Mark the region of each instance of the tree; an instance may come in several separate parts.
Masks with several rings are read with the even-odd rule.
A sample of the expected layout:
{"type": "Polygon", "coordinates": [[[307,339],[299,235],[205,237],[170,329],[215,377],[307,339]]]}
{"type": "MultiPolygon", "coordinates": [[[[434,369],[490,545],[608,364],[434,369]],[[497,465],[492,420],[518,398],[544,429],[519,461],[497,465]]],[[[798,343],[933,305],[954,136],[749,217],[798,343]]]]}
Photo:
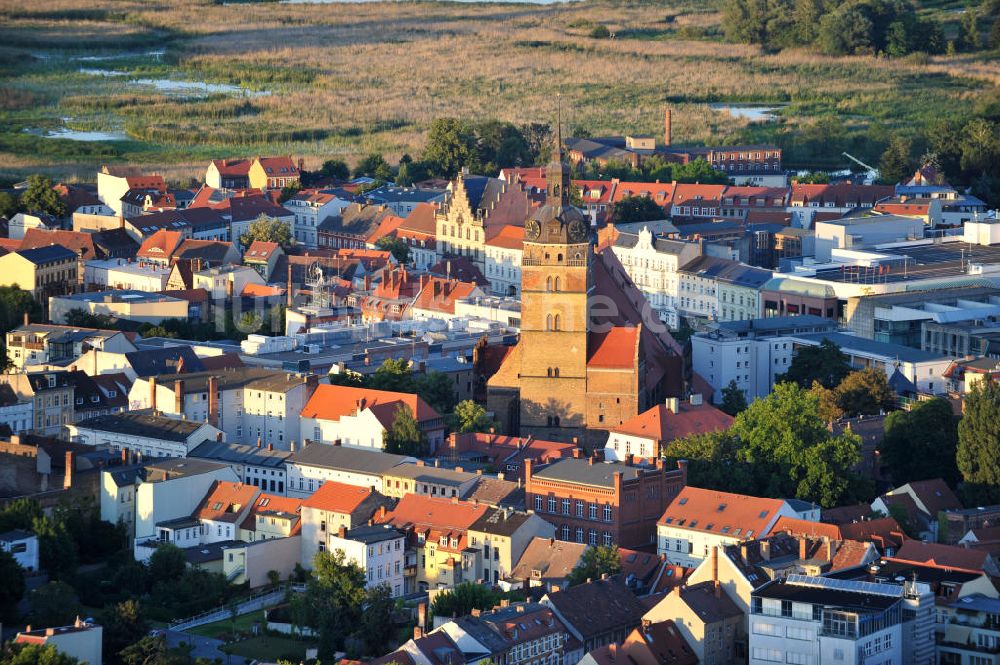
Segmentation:
{"type": "Polygon", "coordinates": [[[121,662],[127,665],[164,665],[167,658],[167,648],[165,638],[161,636],[146,636],[122,650],[119,655],[121,662]]]}
{"type": "Polygon", "coordinates": [[[292,198],[302,190],[302,185],[300,181],[295,181],[282,188],[279,197],[279,204],[283,204],[292,198]]]}
{"type": "Polygon", "coordinates": [[[491,609],[497,601],[497,594],[488,587],[484,585],[471,582],[464,582],[455,586],[454,588],[436,595],[431,606],[433,614],[438,617],[460,617],[470,614],[474,609],[485,610],[491,609]]]}
{"type": "Polygon", "coordinates": [[[454,382],[448,375],[437,371],[429,371],[414,377],[414,391],[437,412],[442,415],[450,413],[455,409],[456,399],[454,382]]]}
{"type": "Polygon", "coordinates": [[[610,37],[611,33],[609,29],[604,24],[599,24],[590,30],[589,36],[594,39],[606,39],[610,37]]]}
{"type": "Polygon", "coordinates": [[[64,522],[58,521],[45,516],[40,516],[33,520],[32,529],[38,538],[40,567],[48,573],[51,579],[71,579],[75,572],[78,562],[78,554],[76,546],[64,522]]]}
{"type": "Polygon", "coordinates": [[[680,459],[688,462],[687,481],[689,485],[703,488],[750,494],[756,493],[756,483],[749,465],[738,459],[737,453],[741,443],[727,431],[691,435],[671,441],[665,445],[662,452],[668,464],[676,464],[680,459]]]}
{"type": "Polygon", "coordinates": [[[578,564],[567,577],[567,582],[571,585],[581,584],[589,580],[596,580],[601,579],[602,575],[615,575],[622,571],[621,557],[617,545],[591,547],[585,550],[578,564]]]}
{"type": "Polygon", "coordinates": [[[350,171],[348,166],[344,161],[337,159],[325,160],[321,167],[320,172],[324,177],[333,178],[342,181],[347,181],[350,177],[350,171]]]}
{"type": "Polygon", "coordinates": [[[662,219],[666,217],[664,210],[651,198],[647,196],[627,196],[611,205],[610,220],[614,223],[636,222],[662,219]]]}
{"type": "Polygon", "coordinates": [[[69,326],[88,327],[103,329],[114,329],[118,327],[118,323],[116,318],[110,315],[102,314],[94,314],[82,308],[73,308],[65,314],[65,324],[69,326]]]}
{"type": "Polygon", "coordinates": [[[116,664],[124,662],[121,655],[124,650],[142,639],[146,636],[149,629],[142,612],[141,604],[134,599],[129,599],[115,605],[103,613],[101,624],[103,629],[104,655],[105,662],[116,664]]]}
{"type": "Polygon", "coordinates": [[[8,624],[16,622],[18,615],[17,606],[24,594],[25,588],[24,571],[11,554],[5,551],[0,551],[0,620],[8,624]]]}
{"type": "Polygon", "coordinates": [[[403,265],[408,264],[410,260],[410,247],[403,239],[393,236],[384,236],[377,240],[375,244],[376,248],[385,251],[389,251],[398,262],[403,265]]]}
{"type": "Polygon", "coordinates": [[[895,184],[900,182],[912,175],[916,167],[912,154],[912,142],[908,139],[900,136],[896,136],[891,139],[889,144],[880,159],[879,168],[882,182],[889,184],[895,184]]]}
{"type": "Polygon", "coordinates": [[[7,356],[5,347],[6,333],[23,323],[24,314],[28,314],[29,320],[39,321],[41,314],[41,308],[29,291],[23,290],[16,286],[0,286],[0,350],[3,354],[0,358],[0,372],[7,368],[10,361],[7,356]]]}
{"type": "Polygon", "coordinates": [[[387,359],[366,382],[369,388],[378,390],[411,393],[415,392],[415,383],[409,363],[403,359],[391,359],[387,359]]]}
{"type": "Polygon", "coordinates": [[[419,426],[418,422],[415,418],[413,412],[408,405],[402,404],[396,410],[392,426],[384,432],[385,451],[390,453],[422,457],[428,455],[428,444],[426,436],[419,426]]]}
{"type": "Polygon", "coordinates": [[[880,448],[882,461],[888,469],[895,486],[915,481],[941,477],[950,485],[957,483],[961,477],[956,464],[958,441],[958,419],[953,413],[949,402],[940,398],[917,402],[909,411],[902,410],[889,413],[884,424],[885,435],[880,448]]]}
{"type": "Polygon", "coordinates": [[[423,154],[423,160],[428,163],[435,174],[444,177],[450,178],[455,176],[463,166],[470,166],[476,157],[476,138],[472,129],[467,123],[457,118],[438,118],[433,120],[428,131],[426,147],[423,154]]]}
{"type": "Polygon", "coordinates": [[[32,624],[48,627],[69,625],[75,618],[80,612],[80,607],[75,590],[68,584],[58,581],[52,581],[29,592],[30,615],[32,624]]]}
{"type": "Polygon", "coordinates": [[[851,432],[835,437],[828,431],[819,417],[818,397],[794,383],[778,383],[770,395],[753,403],[736,417],[731,433],[739,439],[741,446],[737,452],[737,459],[750,465],[759,494],[775,497],[793,497],[814,502],[826,507],[834,506],[850,495],[854,478],[851,469],[860,459],[860,439],[851,432]]]}
{"type": "Polygon", "coordinates": [[[956,457],[957,465],[965,483],[966,494],[975,504],[1000,503],[1000,381],[982,380],[977,383],[966,397],[963,416],[958,426],[958,443],[956,457]]]}
{"type": "Polygon", "coordinates": [[[294,243],[289,223],[262,214],[250,225],[249,229],[240,236],[240,242],[244,247],[248,247],[255,241],[271,242],[279,244],[285,250],[289,249],[294,243]]]}
{"type": "Polygon", "coordinates": [[[395,608],[395,602],[392,596],[392,591],[388,584],[382,583],[367,590],[362,614],[357,633],[357,637],[364,642],[367,654],[375,656],[384,654],[395,646],[396,629],[392,620],[392,614],[395,608]]]}
{"type": "Polygon", "coordinates": [[[992,49],[1000,49],[1000,15],[998,15],[992,25],[989,36],[989,44],[992,49]]]}
{"type": "Polygon", "coordinates": [[[0,660],[0,665],[81,665],[79,660],[60,651],[52,644],[9,643],[4,646],[2,656],[0,660]]]}
{"type": "Polygon", "coordinates": [[[0,192],[0,217],[9,219],[19,212],[20,208],[20,204],[18,198],[10,192],[0,192]]]}
{"type": "Polygon", "coordinates": [[[801,184],[829,184],[830,180],[830,174],[823,172],[811,172],[801,176],[797,176],[795,179],[801,184]]]}
{"type": "Polygon", "coordinates": [[[700,157],[686,164],[674,166],[672,170],[673,174],[673,179],[680,183],[725,184],[729,183],[729,177],[723,172],[715,169],[703,158],[700,157]]]}
{"type": "Polygon", "coordinates": [[[719,409],[731,416],[735,416],[747,408],[747,401],[744,391],[739,388],[735,380],[731,380],[727,386],[722,391],[722,400],[719,409]]]}
{"type": "Polygon", "coordinates": [[[978,23],[979,15],[978,10],[972,7],[966,7],[961,16],[959,28],[959,33],[956,45],[959,49],[967,51],[976,51],[980,49],[982,44],[978,23]]]}
{"type": "Polygon", "coordinates": [[[838,404],[836,395],[834,391],[826,388],[818,381],[814,381],[809,391],[817,397],[819,402],[818,407],[819,415],[823,423],[831,423],[838,420],[844,416],[844,413],[838,404]]]}
{"type": "Polygon", "coordinates": [[[869,368],[849,373],[834,390],[834,394],[837,405],[846,417],[855,417],[859,415],[874,415],[892,410],[896,404],[896,395],[889,386],[885,372],[877,368],[869,368]]]}
{"type": "Polygon", "coordinates": [[[372,178],[378,181],[384,182],[392,179],[392,172],[391,168],[382,155],[377,153],[372,153],[362,158],[355,167],[354,172],[354,177],[360,177],[362,176],[372,178]]]}
{"type": "Polygon", "coordinates": [[[186,557],[181,549],[171,543],[164,543],[159,545],[150,557],[148,566],[150,583],[155,584],[161,582],[175,582],[183,576],[187,567],[186,557]]]}
{"type": "Polygon", "coordinates": [[[795,354],[787,372],[775,378],[777,382],[793,382],[804,388],[809,388],[814,381],[818,381],[824,388],[833,389],[851,372],[847,357],[834,342],[824,338],[819,346],[800,347],[795,354]]]}
{"type": "Polygon", "coordinates": [[[470,400],[463,400],[454,407],[455,429],[459,432],[476,432],[485,433],[490,431],[499,432],[499,425],[482,406],[470,400]]]}
{"type": "Polygon", "coordinates": [[[313,575],[308,582],[304,593],[295,595],[292,601],[292,615],[298,625],[310,627],[318,633],[320,658],[331,658],[335,652],[343,648],[345,638],[355,633],[363,615],[363,605],[367,596],[365,588],[366,580],[364,571],[352,562],[348,562],[343,551],[320,551],[313,560],[313,575]]]}
{"type": "Polygon", "coordinates": [[[66,213],[65,204],[53,188],[53,183],[47,178],[40,175],[33,175],[28,178],[28,186],[21,196],[20,201],[21,208],[30,213],[45,213],[57,217],[63,217],[66,213]]]}

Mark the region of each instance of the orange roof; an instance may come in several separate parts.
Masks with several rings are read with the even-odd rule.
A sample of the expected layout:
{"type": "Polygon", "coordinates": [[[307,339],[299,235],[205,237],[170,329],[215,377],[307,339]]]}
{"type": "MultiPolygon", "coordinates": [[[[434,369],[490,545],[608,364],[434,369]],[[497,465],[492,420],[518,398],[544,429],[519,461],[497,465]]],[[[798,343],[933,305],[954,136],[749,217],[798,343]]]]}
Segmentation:
{"type": "Polygon", "coordinates": [[[661,525],[723,535],[734,538],[747,539],[767,535],[771,524],[784,504],[784,500],[757,497],[698,488],[687,486],[676,496],[657,523],[661,525]]]}
{"type": "Polygon", "coordinates": [[[256,284],[248,282],[245,286],[241,295],[245,297],[271,297],[284,295],[285,289],[273,286],[256,284]]]}
{"type": "Polygon", "coordinates": [[[276,157],[260,157],[255,160],[261,165],[268,176],[299,175],[299,169],[290,156],[280,156],[276,157]]]}
{"type": "Polygon", "coordinates": [[[587,368],[624,369],[636,368],[637,345],[640,335],[641,327],[634,327],[614,326],[610,331],[603,333],[591,333],[588,340],[589,356],[587,360],[587,368]]]}
{"type": "MultiPolygon", "coordinates": [[[[255,516],[271,513],[283,513],[289,516],[299,516],[304,501],[300,499],[270,494],[261,494],[256,499],[247,520],[251,520],[255,516]]],[[[252,528],[252,524],[248,528],[252,528]]]]}
{"type": "Polygon", "coordinates": [[[137,253],[137,258],[153,258],[166,259],[170,257],[183,240],[183,236],[180,232],[163,229],[159,229],[143,241],[137,253]]]}
{"type": "Polygon", "coordinates": [[[509,225],[505,225],[492,237],[486,241],[485,245],[495,246],[510,249],[523,249],[524,228],[520,226],[509,225]]]}
{"type": "Polygon", "coordinates": [[[840,540],[844,537],[841,529],[838,525],[799,519],[781,515],[770,531],[774,533],[784,532],[796,536],[807,536],[815,538],[827,537],[833,540],[840,540]]]}
{"type": "Polygon", "coordinates": [[[96,251],[93,241],[93,235],[89,233],[63,230],[48,230],[37,228],[28,228],[25,233],[19,249],[24,250],[48,246],[54,244],[60,245],[72,251],[85,260],[91,260],[96,258],[96,251]]]}
{"type": "Polygon", "coordinates": [[[419,396],[414,394],[335,385],[320,384],[301,412],[301,417],[337,421],[342,417],[356,413],[359,408],[365,409],[381,405],[390,404],[394,405],[403,404],[407,405],[415,415],[416,419],[421,422],[440,418],[439,414],[419,396]]]}
{"type": "Polygon", "coordinates": [[[890,560],[921,564],[930,566],[968,571],[978,573],[984,572],[984,567],[990,554],[986,551],[935,543],[931,543],[910,539],[904,543],[890,560]]]}
{"type": "Polygon", "coordinates": [[[366,241],[373,244],[382,238],[393,235],[406,219],[395,215],[386,215],[379,223],[379,225],[366,241]]]}
{"type": "Polygon", "coordinates": [[[719,202],[722,198],[727,185],[677,184],[674,192],[673,205],[690,205],[702,202],[719,202]]]}
{"type": "Polygon", "coordinates": [[[126,176],[125,179],[128,185],[129,189],[155,189],[165,193],[166,185],[164,179],[161,175],[141,175],[139,176],[126,176]]]}
{"type": "Polygon", "coordinates": [[[325,511],[346,514],[351,514],[371,495],[374,490],[370,488],[362,487],[331,481],[325,481],[313,494],[302,502],[303,507],[325,511]]]}
{"type": "Polygon", "coordinates": [[[445,279],[432,276],[423,281],[423,285],[412,305],[416,309],[432,310],[454,314],[456,301],[469,297],[478,289],[478,285],[473,283],[445,279]]]}
{"type": "Polygon", "coordinates": [[[617,202],[627,197],[640,197],[645,196],[650,198],[661,206],[665,206],[671,202],[678,188],[683,186],[672,183],[646,182],[618,182],[613,193],[612,202],[617,202]]]}
{"type": "Polygon", "coordinates": [[[213,160],[212,162],[216,167],[220,174],[224,175],[233,176],[247,175],[252,163],[250,160],[244,159],[232,160],[225,159],[221,160],[213,160]]]}
{"type": "Polygon", "coordinates": [[[413,232],[436,235],[436,222],[435,215],[437,208],[436,204],[426,203],[420,203],[415,206],[404,220],[400,227],[401,229],[413,232]]]}
{"type": "Polygon", "coordinates": [[[244,255],[244,260],[262,260],[266,261],[274,252],[281,247],[278,243],[256,240],[254,240],[244,255]]]}
{"type": "Polygon", "coordinates": [[[443,531],[467,531],[474,522],[486,514],[490,509],[489,507],[451,499],[435,498],[424,495],[405,494],[394,509],[379,520],[383,523],[390,523],[398,527],[410,525],[419,528],[427,528],[443,531]]]}
{"type": "Polygon", "coordinates": [[[679,413],[674,413],[667,408],[665,404],[658,404],[613,429],[612,431],[640,437],[646,437],[666,442],[692,435],[713,432],[727,429],[732,425],[733,417],[708,404],[692,405],[688,402],[679,402],[679,413]]]}
{"type": "Polygon", "coordinates": [[[900,215],[905,216],[909,215],[916,216],[924,216],[929,213],[930,203],[912,203],[890,202],[876,204],[873,209],[874,211],[887,214],[900,215]]]}
{"type": "Polygon", "coordinates": [[[215,521],[234,521],[238,515],[245,508],[251,505],[260,491],[257,487],[236,482],[215,481],[196,511],[194,515],[200,519],[215,521]]]}

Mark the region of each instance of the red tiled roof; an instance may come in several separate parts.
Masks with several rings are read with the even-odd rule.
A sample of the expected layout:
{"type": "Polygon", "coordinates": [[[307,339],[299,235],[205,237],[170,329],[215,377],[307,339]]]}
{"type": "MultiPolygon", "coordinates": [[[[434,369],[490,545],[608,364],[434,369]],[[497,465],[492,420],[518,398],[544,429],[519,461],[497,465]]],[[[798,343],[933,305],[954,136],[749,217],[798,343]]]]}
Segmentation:
{"type": "Polygon", "coordinates": [[[269,259],[274,252],[280,248],[279,243],[255,240],[246,251],[244,255],[244,261],[253,260],[265,261],[269,259]]]}
{"type": "Polygon", "coordinates": [[[290,156],[278,156],[276,157],[261,157],[257,159],[267,175],[279,177],[284,176],[299,176],[299,169],[290,156]]]}
{"type": "MultiPolygon", "coordinates": [[[[662,207],[668,206],[677,195],[678,188],[686,186],[672,183],[646,182],[617,182],[613,193],[612,202],[618,202],[627,197],[638,197],[645,196],[650,198],[662,207]]],[[[590,199],[584,199],[586,203],[590,199]]]]}
{"type": "Polygon", "coordinates": [[[467,502],[438,498],[415,494],[405,494],[394,509],[378,521],[385,523],[390,523],[398,527],[411,525],[417,528],[428,528],[440,531],[467,531],[474,522],[486,515],[490,508],[484,505],[477,505],[467,502]]]}
{"type": "Polygon", "coordinates": [[[674,206],[683,205],[683,206],[698,205],[703,205],[707,203],[713,203],[718,204],[721,200],[726,189],[726,185],[717,185],[685,184],[681,183],[676,185],[672,202],[674,206]]]}
{"type": "Polygon", "coordinates": [[[213,160],[211,164],[214,164],[221,175],[230,176],[246,176],[249,172],[250,167],[252,164],[251,160],[245,159],[239,159],[235,160],[213,160]]]}
{"type": "Polygon", "coordinates": [[[165,259],[169,258],[181,243],[183,239],[183,235],[179,232],[163,229],[159,229],[143,241],[137,253],[137,258],[150,258],[165,259]]]}
{"type": "Polygon", "coordinates": [[[36,228],[30,228],[25,231],[24,237],[18,249],[24,250],[47,246],[55,244],[60,245],[72,251],[86,261],[96,259],[96,251],[93,241],[93,235],[89,233],[63,230],[47,230],[36,228]]]}
{"type": "Polygon", "coordinates": [[[154,189],[162,192],[166,192],[166,184],[162,175],[139,175],[137,176],[126,176],[125,179],[128,185],[129,189],[154,189]]]}
{"type": "Polygon", "coordinates": [[[294,516],[297,521],[304,501],[300,499],[269,494],[262,494],[257,497],[251,510],[242,524],[242,528],[249,530],[254,530],[257,516],[273,513],[284,513],[290,517],[294,516]]]}
{"type": "Polygon", "coordinates": [[[215,521],[234,521],[238,513],[250,505],[260,491],[257,487],[236,482],[215,481],[195,512],[196,516],[200,519],[215,521]]]}
{"type": "Polygon", "coordinates": [[[843,535],[840,527],[836,525],[793,518],[786,516],[781,516],[771,529],[771,533],[786,533],[796,536],[808,536],[814,538],[826,537],[835,540],[841,540],[843,535]]]}
{"type": "Polygon", "coordinates": [[[274,297],[283,295],[286,291],[282,288],[268,285],[262,285],[248,282],[240,295],[246,297],[260,298],[267,297],[274,297]]]}
{"type": "Polygon", "coordinates": [[[679,402],[679,413],[674,413],[667,408],[665,404],[658,404],[613,429],[611,431],[642,437],[648,437],[664,442],[685,437],[694,434],[708,433],[728,429],[732,424],[734,418],[708,404],[692,405],[688,402],[679,402]]]}
{"type": "Polygon", "coordinates": [[[725,535],[735,538],[749,538],[767,535],[768,527],[784,504],[783,500],[758,497],[704,489],[687,486],[675,497],[657,524],[725,535]]]}
{"type": "Polygon", "coordinates": [[[984,567],[990,555],[987,551],[935,543],[931,543],[910,539],[904,543],[890,560],[922,564],[936,567],[963,570],[973,572],[984,572],[984,567]]]}
{"type": "Polygon", "coordinates": [[[930,203],[912,203],[886,202],[877,204],[873,209],[876,212],[895,215],[910,216],[925,216],[929,213],[930,203]]]}
{"type": "Polygon", "coordinates": [[[198,303],[209,301],[210,295],[206,290],[201,288],[195,289],[183,289],[165,290],[160,292],[161,294],[176,298],[198,303]]]}
{"type": "Polygon", "coordinates": [[[400,225],[401,230],[427,234],[436,235],[436,224],[435,213],[438,207],[434,204],[428,203],[420,203],[415,206],[400,225]]]}
{"type": "Polygon", "coordinates": [[[423,285],[416,297],[412,306],[419,309],[443,312],[454,314],[456,301],[468,298],[479,289],[478,285],[471,283],[434,277],[430,277],[423,281],[423,285]]]}
{"type": "Polygon", "coordinates": [[[509,249],[515,249],[519,250],[523,248],[524,231],[523,227],[511,225],[506,225],[499,230],[495,235],[486,241],[486,245],[494,246],[509,249]]]}
{"type": "Polygon", "coordinates": [[[409,407],[418,421],[422,422],[440,418],[439,414],[419,396],[414,394],[344,386],[320,384],[301,412],[301,417],[335,421],[346,415],[354,414],[359,407],[368,408],[382,404],[390,404],[394,405],[404,404],[409,407]]]}
{"type": "Polygon", "coordinates": [[[382,218],[374,232],[371,233],[367,239],[367,242],[373,244],[382,238],[394,235],[395,233],[405,220],[405,218],[394,215],[387,215],[382,218]]]}
{"type": "Polygon", "coordinates": [[[302,506],[314,509],[345,514],[351,514],[373,493],[374,489],[345,484],[333,481],[325,481],[311,496],[302,501],[302,506]]]}
{"type": "Polygon", "coordinates": [[[607,332],[601,333],[590,333],[588,341],[589,356],[587,360],[588,368],[622,369],[627,368],[636,368],[636,356],[641,327],[616,326],[607,332]]]}
{"type": "Polygon", "coordinates": [[[205,370],[220,370],[230,368],[236,368],[245,366],[243,362],[237,353],[225,353],[215,356],[208,356],[199,358],[205,370]]]}

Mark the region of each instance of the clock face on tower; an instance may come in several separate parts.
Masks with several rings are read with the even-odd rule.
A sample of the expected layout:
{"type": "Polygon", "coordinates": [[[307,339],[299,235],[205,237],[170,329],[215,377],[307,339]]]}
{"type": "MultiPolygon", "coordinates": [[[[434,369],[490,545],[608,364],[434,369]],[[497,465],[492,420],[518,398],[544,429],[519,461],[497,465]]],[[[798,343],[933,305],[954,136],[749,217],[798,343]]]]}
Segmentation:
{"type": "Polygon", "coordinates": [[[581,242],[585,241],[588,235],[588,228],[586,223],[582,220],[577,219],[570,222],[568,228],[568,235],[570,240],[574,242],[581,242]]]}
{"type": "Polygon", "coordinates": [[[532,219],[530,219],[525,222],[525,238],[529,240],[537,240],[541,234],[541,227],[539,221],[532,219]]]}

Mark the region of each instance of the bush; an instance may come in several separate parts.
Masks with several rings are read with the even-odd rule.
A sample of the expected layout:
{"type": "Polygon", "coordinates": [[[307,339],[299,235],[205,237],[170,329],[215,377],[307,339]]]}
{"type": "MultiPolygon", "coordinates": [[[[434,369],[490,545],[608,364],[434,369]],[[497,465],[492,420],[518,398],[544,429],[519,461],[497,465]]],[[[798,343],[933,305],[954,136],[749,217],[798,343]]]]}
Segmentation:
{"type": "Polygon", "coordinates": [[[610,30],[606,26],[602,25],[598,25],[591,29],[589,36],[595,39],[608,39],[611,35],[610,30]]]}

